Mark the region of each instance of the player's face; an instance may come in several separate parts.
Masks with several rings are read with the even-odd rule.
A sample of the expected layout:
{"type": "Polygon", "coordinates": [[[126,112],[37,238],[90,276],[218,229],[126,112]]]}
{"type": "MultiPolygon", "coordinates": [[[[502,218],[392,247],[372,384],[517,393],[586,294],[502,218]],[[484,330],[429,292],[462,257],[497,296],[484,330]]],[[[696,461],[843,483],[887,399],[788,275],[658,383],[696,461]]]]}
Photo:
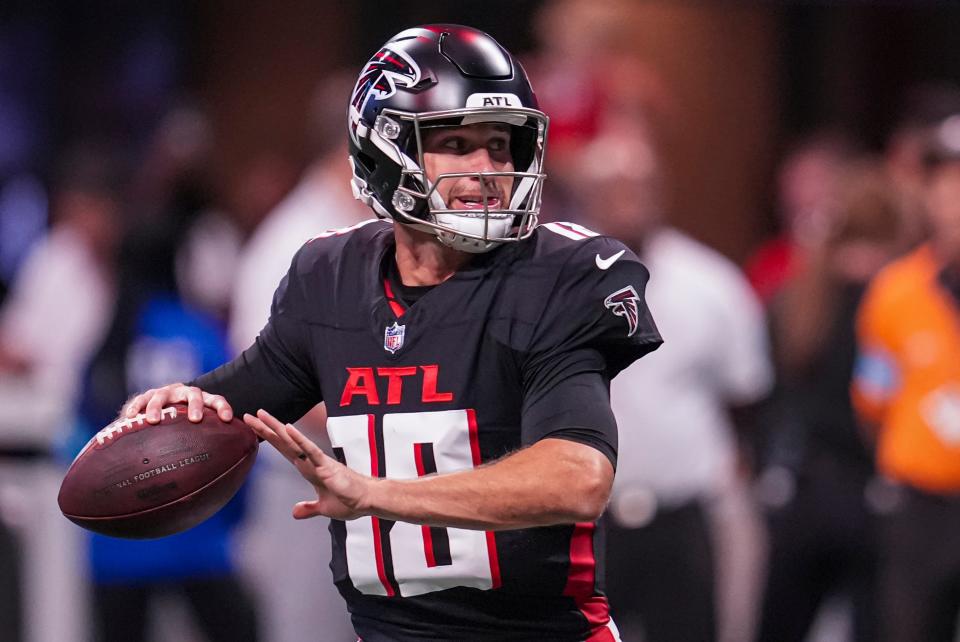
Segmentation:
{"type": "Polygon", "coordinates": [[[478,175],[436,180],[443,174],[477,172],[514,172],[514,166],[510,151],[510,128],[506,125],[487,123],[478,123],[472,125],[453,127],[441,127],[425,129],[423,139],[424,152],[423,157],[427,179],[436,185],[437,192],[450,209],[477,210],[483,209],[485,195],[487,208],[492,209],[508,207],[512,190],[513,176],[484,177],[484,190],[478,175]]]}

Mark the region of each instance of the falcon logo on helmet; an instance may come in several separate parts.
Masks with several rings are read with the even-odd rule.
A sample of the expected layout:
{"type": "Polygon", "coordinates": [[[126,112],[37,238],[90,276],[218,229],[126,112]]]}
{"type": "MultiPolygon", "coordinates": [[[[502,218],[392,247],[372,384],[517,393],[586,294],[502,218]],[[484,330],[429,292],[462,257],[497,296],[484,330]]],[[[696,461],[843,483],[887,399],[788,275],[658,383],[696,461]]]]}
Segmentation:
{"type": "Polygon", "coordinates": [[[384,46],[373,56],[362,71],[354,88],[351,99],[350,118],[351,123],[350,134],[357,142],[356,129],[369,99],[383,100],[391,97],[396,93],[398,85],[405,88],[415,87],[420,81],[421,73],[417,63],[404,52],[384,46]]]}
{"type": "Polygon", "coordinates": [[[624,317],[628,324],[628,337],[633,336],[637,330],[639,325],[639,306],[640,298],[635,289],[630,285],[615,292],[607,297],[604,301],[605,307],[611,310],[614,315],[624,317]]]}

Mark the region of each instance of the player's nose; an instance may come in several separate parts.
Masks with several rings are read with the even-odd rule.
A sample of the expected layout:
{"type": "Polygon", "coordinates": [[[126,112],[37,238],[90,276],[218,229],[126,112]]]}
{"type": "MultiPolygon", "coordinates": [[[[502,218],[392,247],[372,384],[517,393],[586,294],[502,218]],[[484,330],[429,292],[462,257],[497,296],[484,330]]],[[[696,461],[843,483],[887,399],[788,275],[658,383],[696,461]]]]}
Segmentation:
{"type": "Polygon", "coordinates": [[[489,150],[484,147],[479,147],[469,154],[466,159],[469,169],[466,171],[479,172],[490,172],[497,171],[496,166],[489,150]]]}

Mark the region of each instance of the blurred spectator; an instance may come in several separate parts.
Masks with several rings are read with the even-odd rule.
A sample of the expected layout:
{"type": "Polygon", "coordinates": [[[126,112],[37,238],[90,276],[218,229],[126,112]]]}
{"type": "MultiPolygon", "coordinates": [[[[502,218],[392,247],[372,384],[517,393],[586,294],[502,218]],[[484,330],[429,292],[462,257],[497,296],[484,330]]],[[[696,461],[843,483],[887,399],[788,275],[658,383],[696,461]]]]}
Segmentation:
{"type": "Polygon", "coordinates": [[[241,164],[236,177],[228,181],[226,199],[229,213],[246,235],[251,234],[267,216],[289,193],[297,181],[298,165],[285,153],[268,149],[262,149],[253,153],[251,157],[241,164]]]}
{"type": "MultiPolygon", "coordinates": [[[[46,228],[48,211],[47,193],[38,177],[30,172],[24,171],[5,177],[0,177],[0,304],[4,301],[9,288],[26,258],[27,253],[36,241],[43,236],[46,228]]],[[[0,125],[0,137],[4,136],[0,125]]]]}
{"type": "Polygon", "coordinates": [[[81,568],[81,541],[78,529],[64,520],[55,501],[63,469],[54,461],[53,452],[66,439],[83,367],[106,331],[114,299],[114,252],[120,225],[122,175],[114,156],[87,144],[66,153],[54,183],[53,229],[31,249],[0,314],[0,513],[18,537],[23,581],[24,639],[33,642],[74,638],[85,626],[81,568]]]}
{"type": "Polygon", "coordinates": [[[545,184],[543,213],[551,220],[571,220],[577,216],[575,196],[570,191],[570,182],[577,173],[581,149],[603,128],[603,118],[612,105],[643,105],[648,115],[662,113],[669,101],[668,92],[659,75],[648,65],[637,58],[632,51],[632,24],[634,5],[624,0],[597,2],[590,0],[555,0],[543,3],[533,22],[539,50],[525,62],[536,87],[540,106],[550,117],[549,135],[550,159],[548,171],[550,178],[545,184]]]}
{"type": "Polygon", "coordinates": [[[822,212],[823,221],[805,235],[803,244],[795,243],[788,276],[770,305],[778,365],[778,390],[767,441],[771,444],[758,485],[760,499],[769,512],[770,548],[766,586],[758,639],[767,642],[804,641],[821,606],[839,592],[853,607],[853,640],[868,642],[877,639],[874,575],[876,562],[875,521],[867,502],[873,473],[872,456],[861,440],[848,394],[856,351],[854,327],[855,312],[868,280],[896,253],[902,242],[897,196],[878,161],[860,160],[819,179],[836,184],[834,197],[822,212]]]}
{"type": "Polygon", "coordinates": [[[179,226],[186,233],[181,240],[184,246],[176,258],[177,278],[184,295],[196,305],[224,320],[227,315],[241,242],[242,233],[233,216],[215,209],[211,155],[214,143],[211,123],[205,113],[195,105],[183,104],[170,109],[163,117],[149,141],[132,185],[131,210],[136,221],[151,224],[179,226]]]}
{"type": "Polygon", "coordinates": [[[960,113],[960,87],[950,82],[929,82],[917,85],[907,92],[901,111],[892,131],[888,137],[885,152],[885,162],[888,175],[897,193],[900,209],[904,215],[904,238],[908,247],[922,242],[928,233],[924,209],[924,188],[926,171],[924,165],[925,140],[931,127],[935,126],[954,113],[960,113]]]}
{"type": "MultiPolygon", "coordinates": [[[[310,126],[315,158],[293,191],[266,217],[246,244],[238,266],[231,313],[230,336],[232,349],[238,353],[250,346],[267,321],[274,292],[289,268],[294,254],[306,241],[323,231],[350,226],[370,216],[370,210],[352,198],[344,116],[346,106],[343,97],[349,95],[356,78],[353,72],[337,72],[321,84],[312,100],[310,126]]],[[[285,586],[285,591],[265,590],[262,594],[265,631],[270,642],[295,642],[316,637],[317,624],[322,621],[326,640],[350,640],[353,632],[345,607],[332,582],[317,579],[329,573],[329,519],[296,522],[289,516],[289,506],[303,499],[303,480],[274,449],[261,451],[258,482],[252,501],[245,560],[260,587],[285,586]],[[298,551],[297,556],[288,555],[289,549],[298,551]]],[[[299,423],[305,432],[325,438],[325,415],[322,404],[299,423]]]]}
{"type": "Polygon", "coordinates": [[[628,369],[613,381],[611,395],[620,433],[619,465],[607,519],[607,589],[615,619],[625,639],[675,642],[719,639],[717,614],[718,554],[714,543],[733,534],[719,518],[715,507],[721,498],[735,492],[737,452],[731,409],[748,407],[762,399],[770,388],[772,373],[760,305],[737,268],[720,255],[667,225],[661,205],[661,179],[657,155],[640,114],[624,112],[606,120],[606,127],[582,154],[577,186],[589,221],[634,249],[652,273],[646,297],[665,339],[664,347],[648,362],[628,369]]]}
{"type": "MultiPolygon", "coordinates": [[[[114,159],[90,147],[79,147],[66,155],[57,182],[52,229],[47,237],[33,247],[7,302],[0,313],[0,372],[23,375],[36,384],[58,391],[54,396],[67,405],[74,397],[77,375],[105,330],[104,311],[110,307],[113,294],[113,254],[120,228],[120,177],[114,159]],[[68,316],[57,312],[70,309],[68,316]]],[[[48,446],[52,435],[18,436],[39,440],[48,446]]],[[[61,407],[61,416],[69,408],[61,407]]]]}
{"type": "Polygon", "coordinates": [[[820,132],[799,140],[785,155],[776,177],[776,212],[779,229],[776,236],[768,240],[747,260],[745,270],[751,284],[764,303],[769,303],[790,276],[797,247],[826,234],[827,217],[836,199],[837,177],[844,164],[854,153],[852,144],[842,135],[831,132],[820,132]]]}
{"type": "Polygon", "coordinates": [[[604,93],[603,64],[613,51],[622,51],[628,42],[629,32],[623,20],[627,6],[621,0],[599,3],[580,0],[557,0],[545,3],[537,14],[534,26],[539,46],[538,54],[530,63],[542,108],[551,115],[551,154],[557,156],[561,166],[570,157],[569,151],[578,149],[597,134],[606,97],[604,93]]]}
{"type": "Polygon", "coordinates": [[[960,112],[930,130],[924,146],[925,178],[923,193],[931,240],[884,269],[871,282],[859,312],[857,334],[860,348],[852,391],[856,407],[876,435],[876,460],[879,471],[899,487],[899,501],[884,521],[880,548],[879,605],[881,639],[893,642],[954,640],[960,601],[960,546],[954,534],[960,522],[960,324],[960,112]]]}
{"type": "Polygon", "coordinates": [[[313,159],[292,191],[262,219],[243,248],[236,272],[230,312],[230,340],[232,348],[238,353],[250,345],[267,321],[274,291],[289,268],[293,255],[307,241],[323,231],[349,226],[369,217],[371,211],[353,198],[350,185],[351,171],[348,161],[342,96],[349,94],[356,79],[353,73],[342,71],[335,73],[317,89],[311,104],[309,128],[313,159]]]}
{"type": "MultiPolygon", "coordinates": [[[[91,364],[81,407],[81,422],[89,435],[113,420],[127,396],[170,379],[187,380],[228,360],[225,332],[218,320],[192,303],[178,283],[176,266],[183,239],[189,236],[190,219],[172,217],[166,225],[163,220],[138,225],[125,237],[121,255],[121,283],[109,333],[91,364]]],[[[169,592],[186,599],[207,639],[234,642],[257,639],[257,621],[252,599],[237,577],[231,558],[231,532],[242,516],[243,491],[226,507],[204,523],[184,533],[153,541],[123,540],[93,534],[90,547],[98,639],[107,642],[146,639],[150,603],[169,592]]]]}

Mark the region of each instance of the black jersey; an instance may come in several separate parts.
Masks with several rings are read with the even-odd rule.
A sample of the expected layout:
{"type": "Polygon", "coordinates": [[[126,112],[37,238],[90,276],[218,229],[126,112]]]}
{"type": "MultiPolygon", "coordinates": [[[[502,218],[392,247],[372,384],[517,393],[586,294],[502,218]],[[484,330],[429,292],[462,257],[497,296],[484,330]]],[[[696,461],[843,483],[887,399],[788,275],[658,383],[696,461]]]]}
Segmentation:
{"type": "MultiPolygon", "coordinates": [[[[570,439],[595,447],[616,463],[616,427],[609,405],[609,379],[662,342],[642,297],[648,273],[626,246],[573,224],[552,223],[541,226],[530,239],[475,256],[469,266],[422,295],[407,309],[394,295],[384,266],[393,258],[392,222],[373,221],[309,241],[299,252],[276,294],[270,320],[253,347],[232,363],[197,380],[197,386],[225,395],[238,413],[264,408],[285,421],[294,421],[323,398],[327,405],[329,434],[337,459],[359,472],[380,477],[409,478],[472,468],[548,437],[570,439]]],[[[465,640],[610,640],[608,605],[596,585],[595,524],[589,523],[493,532],[423,526],[368,517],[347,522],[332,520],[334,580],[347,602],[358,634],[367,642],[436,639],[465,640]]]]}

